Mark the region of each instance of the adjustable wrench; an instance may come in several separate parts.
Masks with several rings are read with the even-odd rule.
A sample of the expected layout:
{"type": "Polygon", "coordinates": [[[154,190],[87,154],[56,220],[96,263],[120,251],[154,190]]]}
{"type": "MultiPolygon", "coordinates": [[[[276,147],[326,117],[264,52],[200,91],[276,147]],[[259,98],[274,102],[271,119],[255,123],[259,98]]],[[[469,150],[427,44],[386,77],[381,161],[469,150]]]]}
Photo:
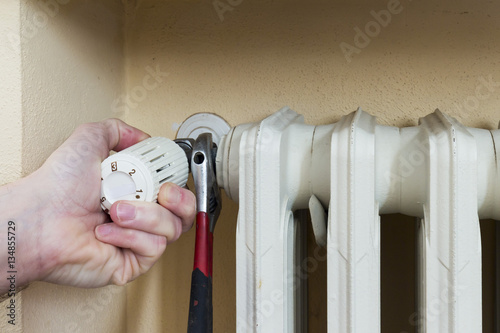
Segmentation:
{"type": "Polygon", "coordinates": [[[220,212],[221,206],[220,192],[216,182],[215,165],[215,158],[217,150],[210,133],[202,133],[195,141],[191,139],[179,139],[174,141],[183,148],[190,162],[190,168],[193,175],[197,200],[196,233],[194,264],[192,278],[188,326],[188,333],[198,333],[213,332],[212,284],[213,232],[220,212]]]}

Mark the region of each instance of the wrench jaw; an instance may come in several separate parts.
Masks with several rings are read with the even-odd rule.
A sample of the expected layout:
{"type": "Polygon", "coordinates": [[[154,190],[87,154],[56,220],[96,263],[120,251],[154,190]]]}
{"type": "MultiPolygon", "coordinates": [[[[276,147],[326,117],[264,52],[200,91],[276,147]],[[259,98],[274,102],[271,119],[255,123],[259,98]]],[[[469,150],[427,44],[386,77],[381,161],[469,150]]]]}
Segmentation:
{"type": "Polygon", "coordinates": [[[195,145],[195,140],[190,138],[182,138],[178,139],[173,140],[179,147],[183,149],[186,155],[187,161],[188,161],[189,171],[191,171],[191,166],[190,168],[191,162],[192,154],[194,143],[195,145]]]}
{"type": "Polygon", "coordinates": [[[208,214],[209,220],[210,232],[213,233],[215,228],[216,223],[220,214],[222,204],[221,201],[220,195],[220,191],[216,183],[214,181],[215,185],[213,186],[217,188],[212,188],[209,197],[209,209],[208,214]]]}
{"type": "Polygon", "coordinates": [[[209,219],[210,231],[213,232],[218,218],[220,214],[221,207],[221,203],[220,191],[216,181],[215,160],[217,152],[217,148],[215,144],[212,140],[212,133],[201,133],[196,140],[190,139],[176,139],[175,141],[185,152],[189,162],[191,172],[192,172],[195,185],[197,202],[197,211],[207,213],[209,219]]]}
{"type": "Polygon", "coordinates": [[[206,202],[208,202],[206,210],[198,209],[198,212],[202,211],[207,213],[210,218],[210,230],[213,231],[221,209],[221,197],[219,188],[216,178],[216,164],[217,146],[221,142],[221,138],[230,132],[231,126],[221,117],[213,113],[196,113],[184,120],[178,129],[176,142],[183,148],[186,153],[188,163],[195,179],[196,194],[199,196],[203,195],[206,202]],[[209,161],[202,167],[207,169],[208,178],[204,178],[202,182],[197,182],[195,177],[197,172],[195,164],[193,161],[194,149],[203,154],[204,160],[209,161]],[[202,195],[198,188],[203,186],[202,183],[207,185],[202,195]]]}

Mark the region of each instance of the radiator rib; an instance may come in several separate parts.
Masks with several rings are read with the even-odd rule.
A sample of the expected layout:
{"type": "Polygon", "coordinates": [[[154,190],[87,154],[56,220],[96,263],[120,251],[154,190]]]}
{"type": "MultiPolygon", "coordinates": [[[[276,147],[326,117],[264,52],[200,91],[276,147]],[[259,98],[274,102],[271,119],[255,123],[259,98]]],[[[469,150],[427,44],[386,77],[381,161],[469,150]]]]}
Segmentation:
{"type": "Polygon", "coordinates": [[[300,239],[305,219],[295,212],[301,209],[310,209],[317,244],[327,247],[328,280],[327,285],[328,309],[328,332],[351,333],[380,332],[380,214],[399,213],[415,216],[418,220],[418,312],[412,318],[419,332],[431,333],[482,332],[480,217],[500,219],[500,165],[496,147],[500,147],[500,132],[468,128],[438,110],[420,120],[419,127],[400,128],[378,125],[375,118],[360,109],[342,118],[335,124],[319,126],[305,125],[302,117],[286,107],[259,123],[236,126],[221,140],[217,163],[218,182],[232,199],[240,202],[237,231],[237,332],[300,332],[306,330],[306,312],[303,268],[300,263],[307,262],[300,239]]]}

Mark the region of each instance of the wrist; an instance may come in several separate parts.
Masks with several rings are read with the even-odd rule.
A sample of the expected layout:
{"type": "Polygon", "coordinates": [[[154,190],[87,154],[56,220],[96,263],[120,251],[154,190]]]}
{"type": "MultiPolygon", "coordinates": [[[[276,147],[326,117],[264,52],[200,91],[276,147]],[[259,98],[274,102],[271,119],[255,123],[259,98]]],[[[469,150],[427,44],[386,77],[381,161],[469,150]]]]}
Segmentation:
{"type": "Polygon", "coordinates": [[[13,283],[18,288],[41,278],[45,265],[40,257],[40,242],[42,222],[45,218],[45,209],[38,190],[39,184],[31,181],[32,175],[0,188],[0,276],[7,276],[0,280],[0,292],[9,290],[13,283]]]}

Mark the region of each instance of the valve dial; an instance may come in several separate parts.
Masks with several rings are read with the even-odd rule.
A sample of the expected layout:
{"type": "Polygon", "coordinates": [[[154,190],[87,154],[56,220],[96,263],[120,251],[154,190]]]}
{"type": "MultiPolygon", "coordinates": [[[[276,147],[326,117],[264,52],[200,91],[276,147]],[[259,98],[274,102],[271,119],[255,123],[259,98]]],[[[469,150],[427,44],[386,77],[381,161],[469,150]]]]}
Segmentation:
{"type": "Polygon", "coordinates": [[[188,179],[189,168],[187,158],[184,151],[174,141],[161,137],[154,137],[145,140],[120,152],[110,156],[101,163],[101,206],[107,213],[113,203],[120,200],[156,201],[162,183],[171,182],[184,187],[188,179]]]}

